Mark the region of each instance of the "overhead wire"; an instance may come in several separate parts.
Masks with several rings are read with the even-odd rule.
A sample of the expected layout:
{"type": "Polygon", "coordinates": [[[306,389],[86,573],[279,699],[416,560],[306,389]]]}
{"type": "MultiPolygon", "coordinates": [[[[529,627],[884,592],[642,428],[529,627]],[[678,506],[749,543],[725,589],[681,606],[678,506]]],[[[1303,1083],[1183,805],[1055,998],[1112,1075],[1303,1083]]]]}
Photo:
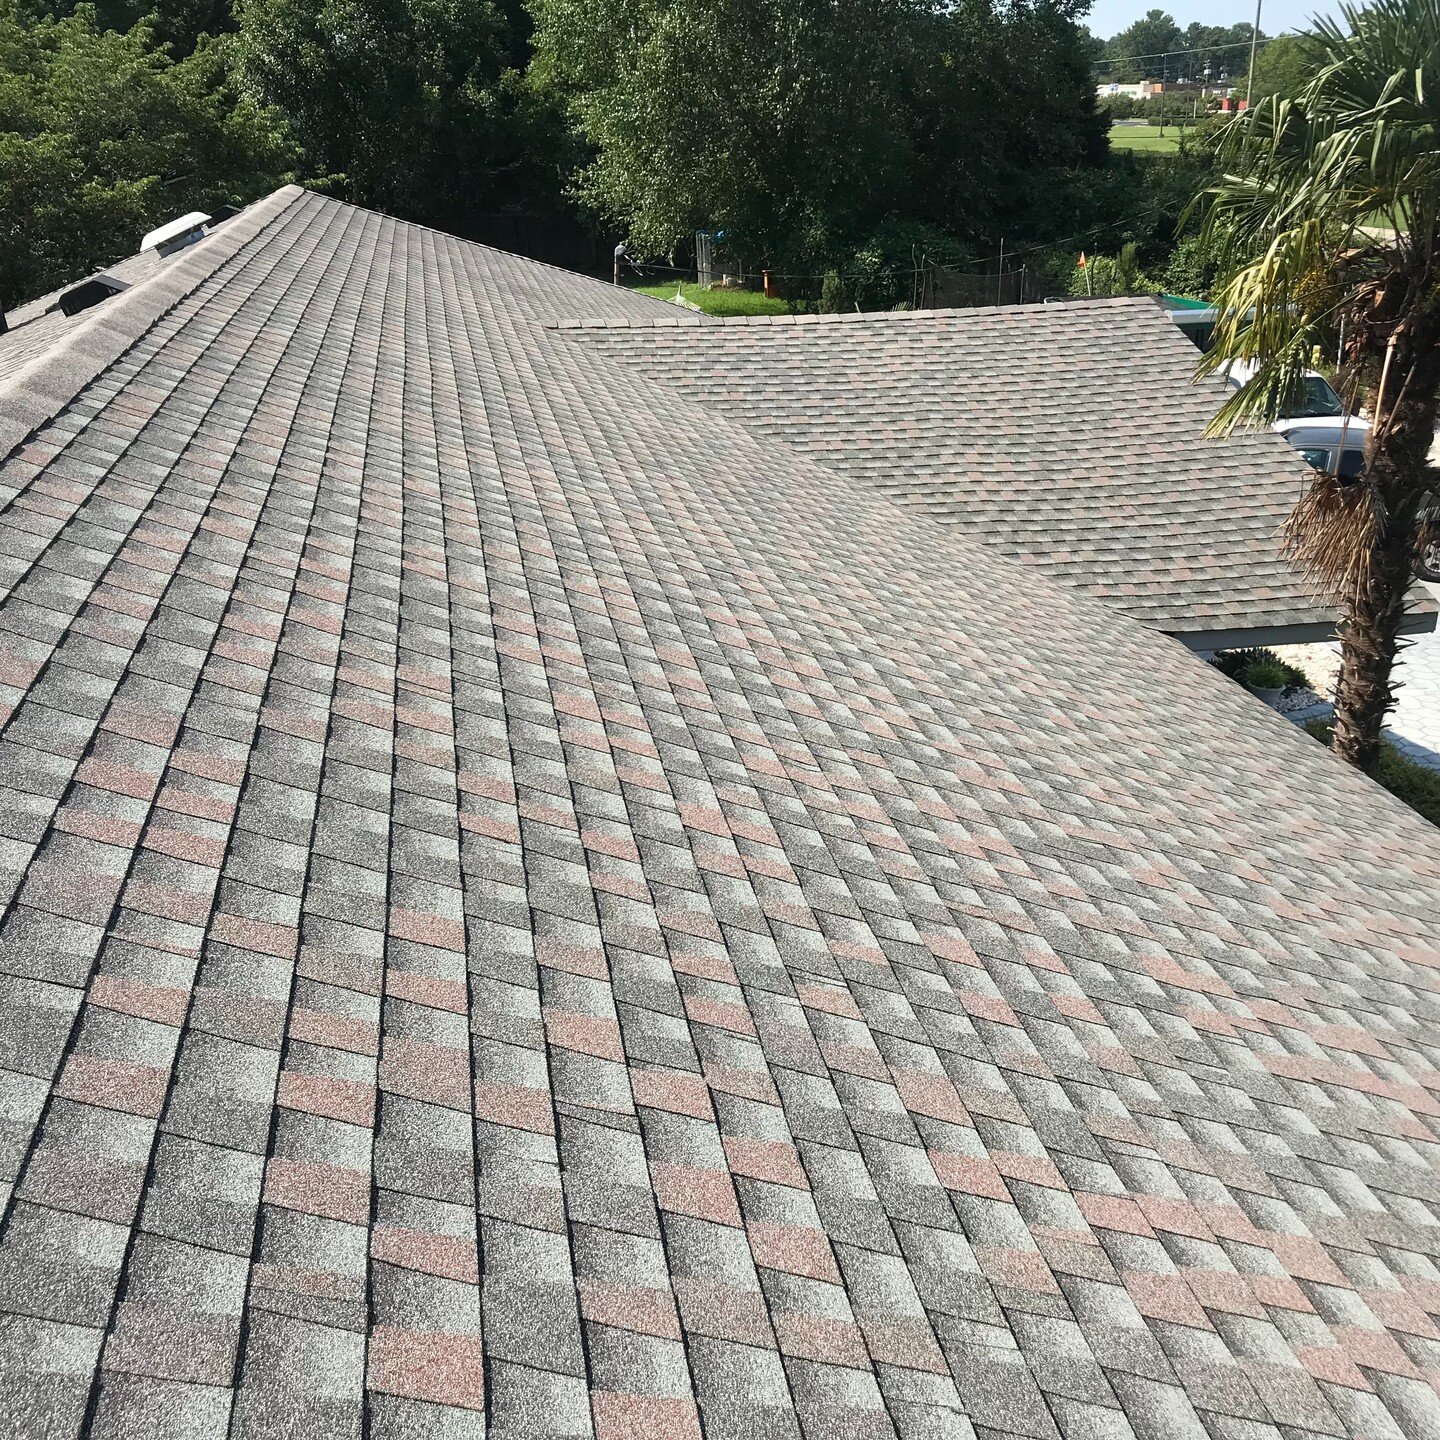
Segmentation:
{"type": "MultiPolygon", "coordinates": [[[[1248,39],[1243,41],[1176,49],[1125,56],[1099,56],[1091,63],[1097,66],[1125,64],[1143,60],[1177,58],[1188,55],[1212,53],[1225,50],[1240,49],[1249,50],[1251,43],[1248,39]]],[[[1261,37],[1256,43],[1257,50],[1287,35],[1261,37]]]]}

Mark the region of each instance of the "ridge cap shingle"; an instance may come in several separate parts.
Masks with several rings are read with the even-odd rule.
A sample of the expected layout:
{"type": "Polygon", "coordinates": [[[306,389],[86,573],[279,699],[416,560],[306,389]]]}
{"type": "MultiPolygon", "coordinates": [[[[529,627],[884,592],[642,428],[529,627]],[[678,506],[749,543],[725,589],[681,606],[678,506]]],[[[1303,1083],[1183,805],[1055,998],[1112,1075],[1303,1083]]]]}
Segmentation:
{"type": "Polygon", "coordinates": [[[0,382],[0,460],[7,456],[39,428],[59,414],[89,384],[118,359],[169,310],[238,253],[306,192],[301,186],[288,185],[267,195],[189,248],[165,268],[95,308],[92,315],[0,382]]]}

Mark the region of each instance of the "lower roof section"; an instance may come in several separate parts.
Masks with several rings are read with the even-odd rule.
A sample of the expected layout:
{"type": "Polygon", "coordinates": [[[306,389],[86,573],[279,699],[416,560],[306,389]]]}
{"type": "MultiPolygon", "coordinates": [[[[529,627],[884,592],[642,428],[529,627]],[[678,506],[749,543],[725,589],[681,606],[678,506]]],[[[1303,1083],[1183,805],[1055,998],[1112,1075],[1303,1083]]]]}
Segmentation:
{"type": "MultiPolygon", "coordinates": [[[[1199,651],[1323,643],[1338,638],[1334,623],[1319,622],[1299,625],[1272,624],[1225,630],[1208,630],[1175,634],[1174,638],[1193,650],[1199,651]]],[[[1437,608],[1424,588],[1416,586],[1417,602],[1402,621],[1398,631],[1402,635],[1428,634],[1436,628],[1437,608]]]]}
{"type": "Polygon", "coordinates": [[[1143,297],[992,309],[714,320],[690,314],[565,326],[565,335],[693,401],[723,410],[769,442],[781,442],[957,530],[1112,604],[1155,629],[1185,634],[1331,623],[1335,611],[1282,557],[1276,535],[1303,487],[1308,467],[1284,441],[1267,431],[1207,440],[1203,432],[1225,394],[1218,380],[1194,380],[1197,353],[1152,298],[1143,297]]]}

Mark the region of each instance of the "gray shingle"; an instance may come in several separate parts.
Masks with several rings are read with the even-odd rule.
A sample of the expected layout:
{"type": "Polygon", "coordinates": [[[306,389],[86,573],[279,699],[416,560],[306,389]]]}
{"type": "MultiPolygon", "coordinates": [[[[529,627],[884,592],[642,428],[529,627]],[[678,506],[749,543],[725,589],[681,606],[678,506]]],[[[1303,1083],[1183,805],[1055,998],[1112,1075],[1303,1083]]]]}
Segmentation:
{"type": "MultiPolygon", "coordinates": [[[[1033,312],[756,326],[631,325],[617,364],[614,322],[670,315],[656,301],[288,190],[141,281],[1,384],[10,450],[0,465],[0,754],[12,804],[0,808],[0,1117],[9,1208],[0,1237],[0,1388],[24,1435],[115,1435],[288,1436],[706,1438],[891,1435],[907,1440],[1196,1435],[1233,1440],[1308,1434],[1429,1440],[1440,1361],[1440,1180],[1436,1176],[1440,842],[1419,819],[1134,618],[1011,558],[863,479],[876,461],[940,463],[956,437],[865,368],[898,360],[938,394],[1001,383],[989,340],[970,372],[953,361],[977,336],[1061,323],[1033,312]],[[809,401],[771,386],[772,412],[686,390],[692,329],[725,365],[793,359],[809,401]],[[856,444],[857,427],[899,408],[892,449],[856,444]],[[602,320],[582,338],[545,327],[585,316],[602,320]]],[[[1016,487],[1011,461],[1060,465],[1039,379],[987,413],[1007,431],[988,485],[1016,487]]],[[[1125,486],[1071,466],[1054,489],[1085,521],[1089,555],[1119,566],[1136,531],[1112,525],[1125,486]]],[[[1143,598],[1215,618],[1280,565],[1269,551],[1242,570],[1171,574],[1143,598]]],[[[1142,302],[1074,308],[1068,322],[1155,352],[1174,346],[1142,302]]],[[[1200,405],[1192,393],[1117,405],[1109,439],[1155,404],[1200,405]]],[[[1251,535],[1271,494],[1260,482],[1236,534],[1251,535]]],[[[1268,438],[1222,451],[1285,460],[1268,438]]]]}

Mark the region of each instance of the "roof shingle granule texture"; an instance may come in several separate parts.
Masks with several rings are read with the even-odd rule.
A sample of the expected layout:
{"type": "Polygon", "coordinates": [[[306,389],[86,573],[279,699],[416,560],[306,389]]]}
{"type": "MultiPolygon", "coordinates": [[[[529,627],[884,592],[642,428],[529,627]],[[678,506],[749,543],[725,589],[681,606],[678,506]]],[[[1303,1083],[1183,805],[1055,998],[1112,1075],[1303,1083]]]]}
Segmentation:
{"type": "Polygon", "coordinates": [[[749,318],[722,322],[686,315],[565,328],[570,337],[694,400],[722,409],[770,442],[783,442],[990,546],[1084,589],[1159,630],[1194,634],[1266,626],[1330,624],[1335,612],[1281,555],[1276,535],[1303,487],[1308,468],[1283,440],[1267,431],[1207,440],[1203,433],[1227,392],[1217,379],[1193,380],[1198,352],[1150,297],[1065,304],[913,313],[749,318]]]}
{"type": "MultiPolygon", "coordinates": [[[[589,1437],[640,1440],[1431,1437],[1440,1432],[1439,840],[1420,820],[1171,642],[704,408],[692,407],[545,327],[559,314],[641,315],[646,301],[298,192],[189,253],[197,282],[3,463],[4,911],[0,932],[0,1131],[9,1196],[0,1243],[0,1435],[20,1437],[589,1437]]],[[[96,326],[128,324],[127,295],[96,326]]]]}

